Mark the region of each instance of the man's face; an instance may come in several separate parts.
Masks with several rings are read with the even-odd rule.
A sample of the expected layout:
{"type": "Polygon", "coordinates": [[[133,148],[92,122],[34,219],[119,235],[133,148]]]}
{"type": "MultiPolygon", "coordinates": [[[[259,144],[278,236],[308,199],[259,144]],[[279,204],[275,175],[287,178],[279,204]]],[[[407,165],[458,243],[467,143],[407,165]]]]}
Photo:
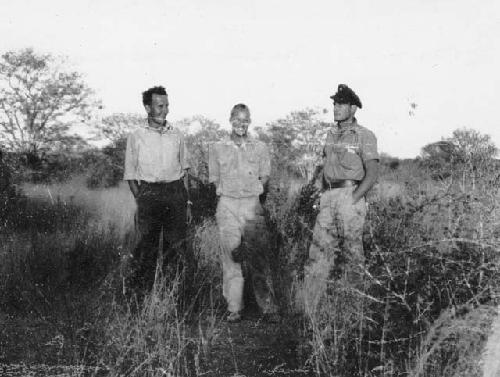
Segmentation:
{"type": "Polygon", "coordinates": [[[250,115],[248,112],[244,111],[240,111],[233,116],[230,121],[232,126],[232,130],[236,135],[241,136],[246,136],[248,128],[251,122],[250,115]]]}
{"type": "Polygon", "coordinates": [[[155,123],[163,125],[167,115],[169,111],[168,95],[164,95],[152,94],[152,100],[151,105],[145,105],[146,112],[148,113],[148,118],[155,123]]]}
{"type": "Polygon", "coordinates": [[[349,119],[354,115],[355,109],[352,108],[356,107],[349,104],[342,104],[334,102],[334,120],[340,122],[341,122],[345,121],[349,119]]]}

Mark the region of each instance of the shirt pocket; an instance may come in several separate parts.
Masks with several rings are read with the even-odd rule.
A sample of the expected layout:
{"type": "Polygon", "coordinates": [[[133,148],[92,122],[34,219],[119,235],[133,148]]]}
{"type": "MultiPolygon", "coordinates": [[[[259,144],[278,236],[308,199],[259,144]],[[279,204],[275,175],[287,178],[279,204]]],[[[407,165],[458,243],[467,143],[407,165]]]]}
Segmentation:
{"type": "Polygon", "coordinates": [[[359,153],[359,145],[353,144],[354,145],[345,144],[345,152],[338,156],[340,164],[344,169],[349,170],[359,170],[362,166],[362,162],[361,158],[358,153],[359,153]]]}
{"type": "Polygon", "coordinates": [[[245,163],[246,173],[250,176],[255,176],[257,179],[259,176],[259,167],[260,161],[258,156],[252,155],[248,155],[246,158],[246,165],[245,163]]]}
{"type": "Polygon", "coordinates": [[[221,159],[219,163],[220,172],[223,177],[227,177],[231,172],[231,160],[226,158],[222,159],[221,159]]]}

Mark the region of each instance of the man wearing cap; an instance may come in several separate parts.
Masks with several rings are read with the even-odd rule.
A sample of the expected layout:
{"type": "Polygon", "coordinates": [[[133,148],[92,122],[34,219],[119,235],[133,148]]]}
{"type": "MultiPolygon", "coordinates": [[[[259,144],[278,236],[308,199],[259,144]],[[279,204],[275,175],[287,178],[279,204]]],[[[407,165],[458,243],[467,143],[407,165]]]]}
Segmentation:
{"type": "Polygon", "coordinates": [[[323,168],[316,181],[316,186],[321,192],[320,209],[313,232],[312,243],[309,250],[309,263],[306,268],[305,284],[306,302],[312,311],[325,291],[326,283],[334,265],[340,265],[348,283],[357,288],[361,288],[364,259],[362,239],[366,210],[365,195],[375,183],[378,175],[378,162],[377,141],[375,135],[368,129],[358,124],[355,114],[357,109],[363,107],[359,98],[346,84],[340,84],[335,94],[330,97],[333,101],[335,124],[328,132],[324,149],[323,168]]]}
{"type": "Polygon", "coordinates": [[[275,303],[269,260],[269,239],[262,207],[259,199],[265,191],[270,173],[270,160],[268,148],[264,143],[249,137],[247,131],[251,122],[249,108],[244,104],[236,104],[230,113],[230,122],[232,126],[232,132],[230,138],[217,142],[209,148],[209,180],[215,184],[216,192],[219,197],[216,214],[216,218],[220,239],[223,274],[223,295],[227,301],[229,314],[227,319],[230,323],[240,320],[243,307],[243,294],[244,282],[239,251],[241,247],[246,251],[246,260],[251,270],[251,280],[257,304],[267,319],[276,320],[277,307],[275,303]]]}
{"type": "Polygon", "coordinates": [[[181,247],[185,238],[187,223],[191,218],[188,173],[189,165],[187,161],[188,154],[182,133],[170,125],[166,120],[169,109],[168,95],[163,87],[157,86],[143,92],[142,99],[147,116],[147,122],[128,136],[125,159],[124,178],[128,183],[137,205],[136,224],[139,240],[133,254],[131,284],[137,289],[148,290],[152,287],[160,241],[160,235],[163,229],[164,243],[170,252],[181,247]]]}

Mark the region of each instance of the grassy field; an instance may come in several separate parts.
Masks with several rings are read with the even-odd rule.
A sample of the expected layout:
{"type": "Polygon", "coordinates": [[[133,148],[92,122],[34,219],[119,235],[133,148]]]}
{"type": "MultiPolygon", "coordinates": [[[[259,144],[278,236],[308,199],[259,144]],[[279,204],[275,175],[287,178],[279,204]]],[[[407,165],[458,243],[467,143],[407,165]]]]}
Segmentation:
{"type": "Polygon", "coordinates": [[[84,208],[91,213],[94,224],[104,229],[112,227],[120,236],[124,236],[128,233],[133,230],[134,215],[136,206],[135,202],[128,188],[127,182],[121,182],[119,186],[111,188],[95,190],[88,189],[84,177],[76,177],[67,183],[45,185],[25,183],[21,186],[22,190],[30,199],[39,200],[53,204],[58,201],[68,204],[72,204],[84,208]]]}
{"type": "Polygon", "coordinates": [[[133,301],[126,292],[127,262],[134,244],[133,223],[135,204],[126,186],[100,190],[88,190],[81,177],[62,184],[42,185],[22,184],[24,195],[13,199],[2,215],[0,239],[0,374],[21,376],[36,371],[37,375],[180,376],[305,376],[481,376],[480,358],[496,309],[499,282],[498,247],[499,206],[496,187],[487,182],[468,187],[450,181],[433,181],[422,171],[400,168],[385,172],[378,186],[369,196],[369,210],[364,242],[367,257],[364,292],[356,291],[340,278],[333,276],[329,284],[329,295],[322,302],[319,310],[308,315],[297,314],[295,298],[300,285],[315,216],[310,187],[275,176],[266,206],[273,241],[275,278],[282,319],[280,324],[265,324],[250,306],[244,321],[235,325],[225,324],[216,226],[212,218],[200,219],[189,231],[188,252],[166,271],[157,270],[154,288],[141,304],[133,301]]]}

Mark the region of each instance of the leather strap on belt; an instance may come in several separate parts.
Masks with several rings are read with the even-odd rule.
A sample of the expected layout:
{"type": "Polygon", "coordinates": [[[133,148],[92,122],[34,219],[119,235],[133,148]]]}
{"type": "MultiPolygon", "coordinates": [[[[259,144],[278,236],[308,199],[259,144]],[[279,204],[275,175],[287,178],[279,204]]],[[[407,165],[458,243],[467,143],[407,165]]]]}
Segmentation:
{"type": "Polygon", "coordinates": [[[329,190],[332,189],[350,187],[357,186],[359,183],[359,181],[353,180],[342,180],[326,181],[325,179],[325,190],[329,190]]]}

